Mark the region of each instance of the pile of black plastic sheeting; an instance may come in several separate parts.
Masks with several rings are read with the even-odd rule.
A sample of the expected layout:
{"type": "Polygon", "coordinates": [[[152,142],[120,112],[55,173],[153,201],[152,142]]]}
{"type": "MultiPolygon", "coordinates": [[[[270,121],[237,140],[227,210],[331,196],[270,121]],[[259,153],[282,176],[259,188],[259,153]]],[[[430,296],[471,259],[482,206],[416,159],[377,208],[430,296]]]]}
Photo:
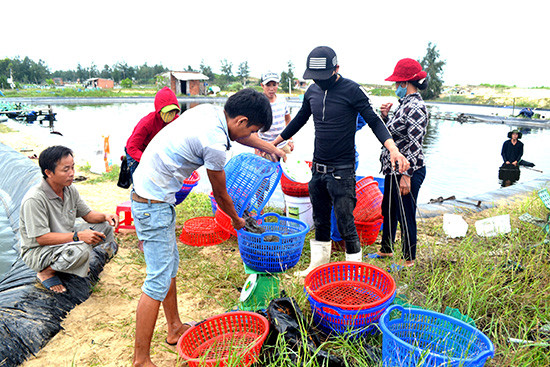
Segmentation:
{"type": "Polygon", "coordinates": [[[43,347],[62,329],[61,322],[74,307],[89,298],[92,286],[99,280],[99,276],[108,258],[106,251],[97,246],[91,254],[90,271],[88,277],[84,278],[69,274],[57,273],[67,289],[66,293],[58,294],[46,289],[39,284],[36,277],[36,272],[27,267],[21,259],[17,260],[9,272],[0,281],[0,367],[17,366],[21,364],[29,357],[36,354],[43,347]]]}

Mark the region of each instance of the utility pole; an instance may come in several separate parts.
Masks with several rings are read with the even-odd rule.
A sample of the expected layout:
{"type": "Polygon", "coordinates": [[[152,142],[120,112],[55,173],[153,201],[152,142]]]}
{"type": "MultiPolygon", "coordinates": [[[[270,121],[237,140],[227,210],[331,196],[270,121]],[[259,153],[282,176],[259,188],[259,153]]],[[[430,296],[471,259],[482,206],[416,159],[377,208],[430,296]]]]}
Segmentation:
{"type": "Polygon", "coordinates": [[[289,76],[288,80],[289,80],[288,84],[289,82],[289,94],[293,93],[292,92],[291,79],[289,76]]]}

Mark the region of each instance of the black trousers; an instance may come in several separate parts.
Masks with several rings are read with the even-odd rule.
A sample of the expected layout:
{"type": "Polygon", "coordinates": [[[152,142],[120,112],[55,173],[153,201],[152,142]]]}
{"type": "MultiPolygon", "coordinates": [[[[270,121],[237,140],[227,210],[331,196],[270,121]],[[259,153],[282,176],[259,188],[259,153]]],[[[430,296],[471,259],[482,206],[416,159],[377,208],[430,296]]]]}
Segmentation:
{"type": "Polygon", "coordinates": [[[411,178],[411,186],[410,193],[402,197],[399,190],[399,182],[402,175],[386,175],[384,183],[384,194],[382,204],[382,214],[384,218],[382,239],[380,251],[383,253],[393,253],[393,242],[395,241],[397,224],[400,223],[403,256],[406,261],[414,261],[416,257],[417,232],[416,217],[416,205],[418,193],[426,175],[426,167],[422,168],[414,172],[411,178]]]}
{"type": "Polygon", "coordinates": [[[348,168],[344,169],[338,169],[328,173],[321,173],[314,170],[312,178],[309,184],[309,191],[313,212],[313,218],[315,226],[315,239],[319,241],[331,241],[331,211],[333,206],[338,228],[343,240],[345,240],[347,254],[353,254],[359,252],[361,248],[354,220],[353,212],[356,204],[356,194],[355,187],[356,181],[354,168],[348,168]]]}

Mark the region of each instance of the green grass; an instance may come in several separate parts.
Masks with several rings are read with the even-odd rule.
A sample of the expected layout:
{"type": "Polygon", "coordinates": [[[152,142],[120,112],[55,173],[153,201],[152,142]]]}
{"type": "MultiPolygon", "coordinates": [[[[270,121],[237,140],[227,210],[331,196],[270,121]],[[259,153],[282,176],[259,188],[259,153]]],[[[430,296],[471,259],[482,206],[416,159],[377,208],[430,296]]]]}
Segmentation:
{"type": "Polygon", "coordinates": [[[91,184],[105,182],[117,182],[120,172],[120,166],[115,164],[111,166],[111,171],[100,174],[102,175],[97,175],[91,172],[91,168],[90,164],[86,164],[86,165],[78,167],[79,172],[84,173],[92,178],[85,181],[87,184],[91,184]]]}
{"type": "MultiPolygon", "coordinates": [[[[540,228],[517,220],[525,212],[545,219],[548,212],[537,195],[533,194],[508,205],[465,216],[470,225],[468,236],[458,239],[446,239],[442,229],[442,218],[419,219],[419,240],[418,257],[415,268],[392,274],[397,284],[398,294],[410,304],[442,313],[449,306],[474,319],[477,328],[490,338],[495,347],[495,357],[488,360],[486,366],[550,366],[550,354],[547,347],[548,337],[539,332],[544,325],[550,324],[550,244],[541,244],[546,235],[540,228]],[[475,235],[474,220],[510,213],[513,231],[509,234],[490,238],[475,235]],[[527,345],[510,343],[509,338],[532,340],[537,344],[527,345]],[[519,270],[515,264],[522,265],[519,270]]],[[[197,309],[220,308],[224,310],[238,309],[239,288],[243,286],[248,275],[244,271],[236,239],[233,237],[220,245],[211,247],[196,247],[179,244],[180,260],[180,271],[177,276],[178,293],[183,297],[190,294],[195,295],[197,309]]],[[[322,350],[345,359],[348,366],[381,366],[368,359],[373,350],[381,351],[382,335],[373,335],[363,341],[351,340],[341,336],[324,340],[320,348],[312,352],[302,347],[293,352],[280,335],[273,344],[275,352],[269,359],[264,352],[263,366],[319,366],[314,354],[322,350]]],[[[280,288],[296,300],[306,319],[311,322],[311,310],[303,289],[303,280],[293,276],[293,272],[307,267],[309,260],[309,239],[314,235],[312,230],[307,237],[301,259],[297,266],[281,276],[280,288]]],[[[192,217],[212,215],[210,200],[205,193],[191,193],[185,201],[176,207],[178,235],[184,222],[192,217]]],[[[112,260],[137,268],[144,267],[143,255],[136,249],[126,258],[116,257],[112,260]]],[[[385,268],[390,264],[390,260],[370,260],[374,265],[385,268]]],[[[344,260],[344,253],[332,253],[331,261],[344,260]]],[[[125,240],[132,242],[135,249],[136,238],[128,235],[125,240]]],[[[401,257],[400,245],[396,243],[396,258],[401,257]]],[[[375,246],[364,248],[364,252],[375,252],[375,246]]],[[[130,279],[126,286],[141,286],[130,279]]],[[[302,329],[301,338],[306,341],[307,332],[302,329]]],[[[176,366],[184,366],[183,361],[178,359],[176,366]]],[[[228,365],[238,366],[238,361],[228,365]]],[[[265,212],[275,210],[269,207],[265,212]]]]}

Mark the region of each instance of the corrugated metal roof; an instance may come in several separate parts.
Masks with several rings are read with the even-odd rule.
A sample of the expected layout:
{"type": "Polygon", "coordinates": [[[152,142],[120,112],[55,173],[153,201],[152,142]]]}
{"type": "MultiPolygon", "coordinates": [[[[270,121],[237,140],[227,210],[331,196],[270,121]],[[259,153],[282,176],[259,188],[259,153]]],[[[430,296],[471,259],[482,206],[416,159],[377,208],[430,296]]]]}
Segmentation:
{"type": "Polygon", "coordinates": [[[173,76],[179,80],[189,81],[190,80],[208,80],[209,78],[203,74],[202,73],[190,72],[185,72],[174,71],[170,72],[173,76]]]}

